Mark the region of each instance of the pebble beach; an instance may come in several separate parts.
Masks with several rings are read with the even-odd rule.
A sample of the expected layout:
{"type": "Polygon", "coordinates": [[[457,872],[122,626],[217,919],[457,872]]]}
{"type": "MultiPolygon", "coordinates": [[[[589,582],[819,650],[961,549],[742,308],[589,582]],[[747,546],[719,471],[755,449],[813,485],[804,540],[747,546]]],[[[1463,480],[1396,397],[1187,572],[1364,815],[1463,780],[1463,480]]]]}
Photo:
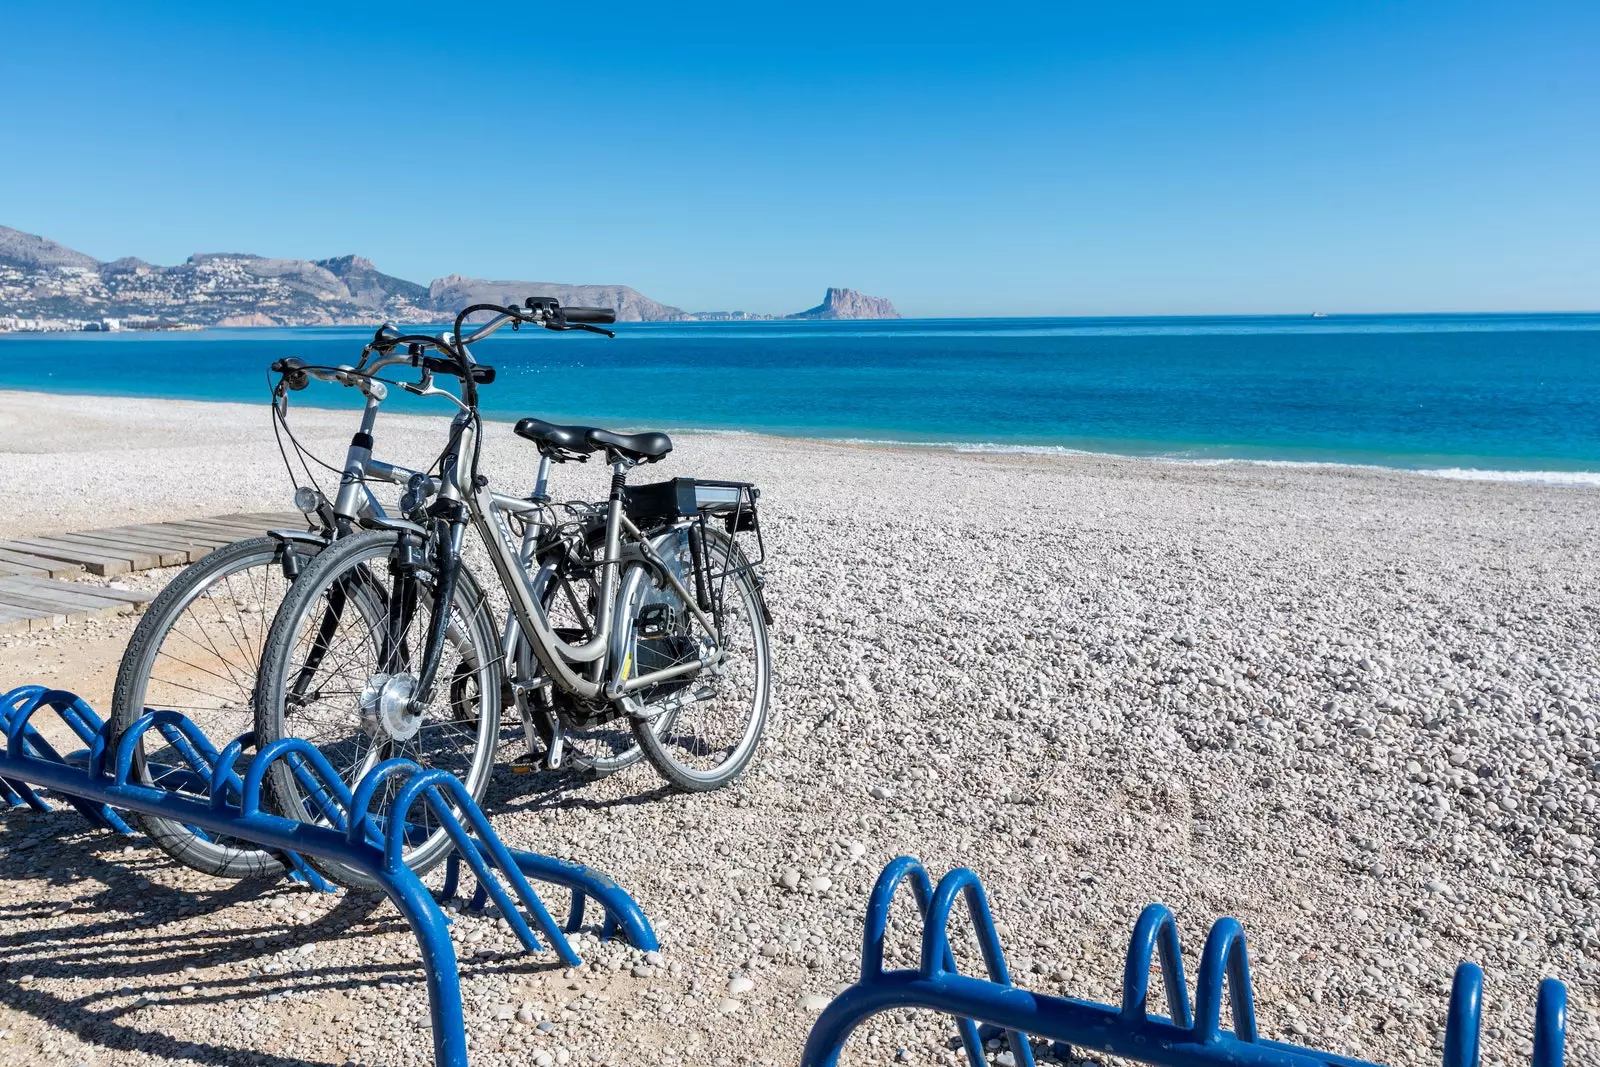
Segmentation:
{"type": "MultiPolygon", "coordinates": [[[[776,664],[772,718],[758,759],[736,786],[708,796],[670,793],[646,764],[601,780],[496,772],[485,806],[508,844],[582,860],[630,889],[658,929],[658,955],[584,939],[577,970],[522,952],[503,922],[467,914],[454,923],[474,1065],[795,1064],[815,1014],[857,973],[866,894],[890,858],[915,854],[937,875],[964,864],[982,876],[1016,982],[1037,991],[1117,1003],[1126,940],[1143,905],[1160,900],[1177,915],[1191,977],[1209,924],[1231,914],[1247,933],[1262,1035],[1393,1065],[1439,1063],[1452,969],[1463,959],[1485,968],[1484,1062],[1527,1063],[1537,981],[1560,976],[1569,986],[1567,1063],[1600,1062],[1600,650],[1599,488],[1447,479],[1357,467],[1174,463],[1085,455],[976,454],[740,435],[689,434],[635,481],[682,475],[744,479],[761,485],[776,664]]],[[[223,882],[180,868],[146,840],[95,833],[65,806],[51,814],[0,811],[0,1065],[429,1064],[427,1001],[414,944],[394,909],[369,895],[223,882]]],[[[0,392],[0,538],[287,507],[291,491],[264,406],[0,392]]],[[[41,681],[105,706],[133,618],[0,638],[0,689],[41,681]]],[[[877,1017],[851,1039],[846,1063],[962,1063],[948,1019],[913,1013],[877,1017]]],[[[397,416],[378,423],[378,456],[425,466],[443,443],[444,420],[397,416]]],[[[488,425],[484,468],[500,488],[527,489],[537,455],[504,424],[488,425]]],[[[308,447],[337,463],[354,426],[350,412],[298,410],[291,419],[308,447]]],[[[602,497],[603,468],[557,468],[557,495],[602,497]]],[[[889,965],[914,963],[917,928],[904,906],[889,965]]],[[[982,967],[960,921],[952,938],[969,974],[982,967]]],[[[172,575],[158,570],[118,581],[154,588],[172,575]]]]}

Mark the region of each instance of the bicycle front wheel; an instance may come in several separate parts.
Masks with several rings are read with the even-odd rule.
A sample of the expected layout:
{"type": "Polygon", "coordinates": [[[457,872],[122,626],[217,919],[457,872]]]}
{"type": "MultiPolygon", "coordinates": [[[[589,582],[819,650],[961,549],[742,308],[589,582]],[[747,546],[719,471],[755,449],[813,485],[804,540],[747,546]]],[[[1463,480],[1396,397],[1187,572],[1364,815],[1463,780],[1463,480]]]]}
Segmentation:
{"type": "MultiPolygon", "coordinates": [[[[253,728],[252,698],[267,631],[290,586],[293,567],[285,567],[284,552],[293,551],[303,559],[320,551],[317,544],[286,545],[264,536],[236,542],[206,554],[172,579],[142,616],[123,654],[113,694],[108,741],[113,751],[123,733],[149,710],[174,710],[192,720],[218,749],[253,728]]],[[[275,855],[246,842],[207,833],[171,819],[142,814],[136,817],[148,836],[173,859],[209,875],[230,878],[276,875],[283,869],[275,855]]],[[[135,751],[134,774],[140,783],[206,800],[205,781],[160,731],[146,731],[135,751]]],[[[238,771],[249,756],[241,756],[238,771]]]]}
{"type": "MultiPolygon", "coordinates": [[[[402,535],[382,530],[349,537],[326,549],[293,586],[269,634],[255,700],[256,728],[262,747],[281,737],[299,737],[312,742],[351,789],[377,764],[392,757],[411,760],[425,769],[442,769],[460,779],[474,800],[482,797],[491,773],[500,713],[502,660],[483,594],[471,572],[462,565],[449,606],[434,605],[432,576],[403,570],[398,559],[402,535]],[[442,656],[429,697],[413,715],[428,626],[435,610],[449,611],[442,656]]],[[[388,810],[399,784],[392,778],[381,786],[370,809],[380,823],[391,818],[408,818],[406,864],[421,874],[446,857],[452,844],[439,821],[425,803],[406,813],[388,810]]],[[[266,776],[270,802],[284,817],[324,825],[342,825],[343,811],[330,811],[325,799],[282,760],[266,776]]],[[[323,874],[345,885],[370,888],[376,885],[359,871],[334,861],[314,860],[323,874]]]]}

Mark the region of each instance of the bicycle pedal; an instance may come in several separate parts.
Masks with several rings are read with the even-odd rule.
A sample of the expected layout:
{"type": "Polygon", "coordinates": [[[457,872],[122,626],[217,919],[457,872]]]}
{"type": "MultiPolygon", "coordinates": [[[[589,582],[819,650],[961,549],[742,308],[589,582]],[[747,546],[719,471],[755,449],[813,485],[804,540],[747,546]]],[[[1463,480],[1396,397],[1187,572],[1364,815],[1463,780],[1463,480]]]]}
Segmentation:
{"type": "Polygon", "coordinates": [[[541,757],[531,752],[525,752],[510,762],[509,769],[513,774],[528,774],[537,772],[543,768],[543,761],[541,757]]]}

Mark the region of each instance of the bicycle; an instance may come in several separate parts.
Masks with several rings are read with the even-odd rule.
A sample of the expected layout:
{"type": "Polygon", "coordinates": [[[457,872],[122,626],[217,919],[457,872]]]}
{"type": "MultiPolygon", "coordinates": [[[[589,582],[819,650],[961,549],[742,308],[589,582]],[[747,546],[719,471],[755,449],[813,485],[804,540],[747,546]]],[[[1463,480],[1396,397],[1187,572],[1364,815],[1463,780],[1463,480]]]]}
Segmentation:
{"type": "MultiPolygon", "coordinates": [[[[386,387],[369,373],[351,375],[351,367],[315,367],[293,357],[273,362],[271,400],[275,434],[295,488],[295,505],[307,516],[307,530],[282,529],[220,547],[191,564],[172,579],[142,615],[120,661],[109,718],[112,742],[151,707],[182,711],[220,742],[254,729],[253,697],[268,628],[289,587],[308,562],[333,540],[391,517],[367,484],[374,481],[406,485],[421,472],[383,462],[353,442],[342,467],[327,467],[341,476],[340,503],[329,502],[317,481],[312,465],[322,464],[302,447],[288,424],[289,393],[305,389],[312,379],[355,386],[372,405],[383,401],[386,387]],[[302,471],[297,474],[284,438],[299,456],[302,471]]],[[[207,874],[230,878],[277,875],[284,869],[280,857],[158,816],[139,816],[142,828],[170,857],[207,874]]],[[[205,786],[190,774],[184,758],[158,731],[148,731],[136,751],[136,773],[143,784],[204,797],[205,786]]],[[[637,746],[594,731],[572,731],[568,766],[598,774],[610,773],[643,758],[637,746]]],[[[552,300],[546,326],[566,330],[566,317],[603,317],[604,309],[562,309],[552,300]]],[[[385,324],[361,353],[361,364],[400,334],[385,324]]]]}
{"type": "MultiPolygon", "coordinates": [[[[522,307],[477,303],[460,312],[449,334],[375,337],[375,362],[339,371],[343,384],[382,384],[377,372],[402,362],[420,370],[419,381],[392,383],[420,397],[443,397],[457,407],[446,446],[430,472],[412,472],[399,508],[404,518],[369,516],[365,530],[337,538],[319,552],[290,587],[269,631],[254,696],[256,741],[264,745],[285,735],[311,739],[349,783],[387,761],[408,759],[457,773],[475,798],[485,786],[504,690],[517,706],[531,749],[542,744],[546,766],[561,767],[573,733],[625,723],[638,749],[670,783],[687,790],[717,789],[736,779],[754,756],[768,713],[771,667],[757,488],[748,483],[679,478],[650,485],[628,486],[629,471],[667,456],[673,445],[666,433],[629,434],[522,419],[514,432],[535,444],[540,457],[534,490],[524,498],[496,493],[480,469],[482,434],[477,387],[494,382],[494,368],[477,363],[469,349],[507,324],[599,331],[612,312],[564,309],[546,298],[529,298],[522,307]],[[547,487],[552,463],[584,462],[599,453],[612,470],[606,504],[552,504],[547,487]],[[462,557],[468,528],[476,531],[510,607],[498,634],[489,619],[488,592],[462,557]],[[483,311],[494,318],[464,337],[466,319],[483,311]],[[457,378],[461,396],[435,385],[435,375],[457,378]]],[[[286,817],[338,824],[341,813],[286,762],[267,779],[272,801],[286,817]]],[[[371,391],[333,514],[353,523],[382,390],[371,391]]],[[[448,853],[448,835],[423,811],[421,824],[408,824],[408,864],[424,872],[448,853]]],[[[347,884],[365,884],[358,872],[324,864],[323,874],[347,884]]],[[[408,818],[409,812],[389,812],[387,792],[375,806],[381,818],[408,818]]]]}

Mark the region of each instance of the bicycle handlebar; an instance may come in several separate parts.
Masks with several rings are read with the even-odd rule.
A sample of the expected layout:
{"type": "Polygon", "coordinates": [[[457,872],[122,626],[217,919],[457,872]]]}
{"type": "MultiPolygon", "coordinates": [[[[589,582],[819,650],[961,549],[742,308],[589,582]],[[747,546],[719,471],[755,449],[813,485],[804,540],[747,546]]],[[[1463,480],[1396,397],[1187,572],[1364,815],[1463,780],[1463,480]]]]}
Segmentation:
{"type": "Polygon", "coordinates": [[[304,390],[310,378],[350,385],[358,378],[370,379],[381,367],[406,362],[432,373],[450,374],[470,387],[494,382],[496,373],[492,366],[477,364],[467,347],[479,342],[508,323],[527,323],[558,331],[577,330],[615,336],[600,326],[616,322],[615,308],[562,307],[554,297],[527,297],[522,307],[482,303],[469,306],[456,315],[451,333],[438,335],[402,334],[390,323],[379,326],[356,368],[313,367],[297,357],[285,357],[271,363],[272,372],[282,375],[282,384],[292,390],[304,390]],[[464,338],[460,333],[467,317],[477,311],[494,311],[496,316],[464,338]],[[403,345],[409,347],[409,355],[399,358],[392,354],[403,345]],[[379,353],[381,358],[369,367],[365,365],[368,354],[379,353]],[[423,355],[425,347],[441,352],[442,357],[423,355]]]}

